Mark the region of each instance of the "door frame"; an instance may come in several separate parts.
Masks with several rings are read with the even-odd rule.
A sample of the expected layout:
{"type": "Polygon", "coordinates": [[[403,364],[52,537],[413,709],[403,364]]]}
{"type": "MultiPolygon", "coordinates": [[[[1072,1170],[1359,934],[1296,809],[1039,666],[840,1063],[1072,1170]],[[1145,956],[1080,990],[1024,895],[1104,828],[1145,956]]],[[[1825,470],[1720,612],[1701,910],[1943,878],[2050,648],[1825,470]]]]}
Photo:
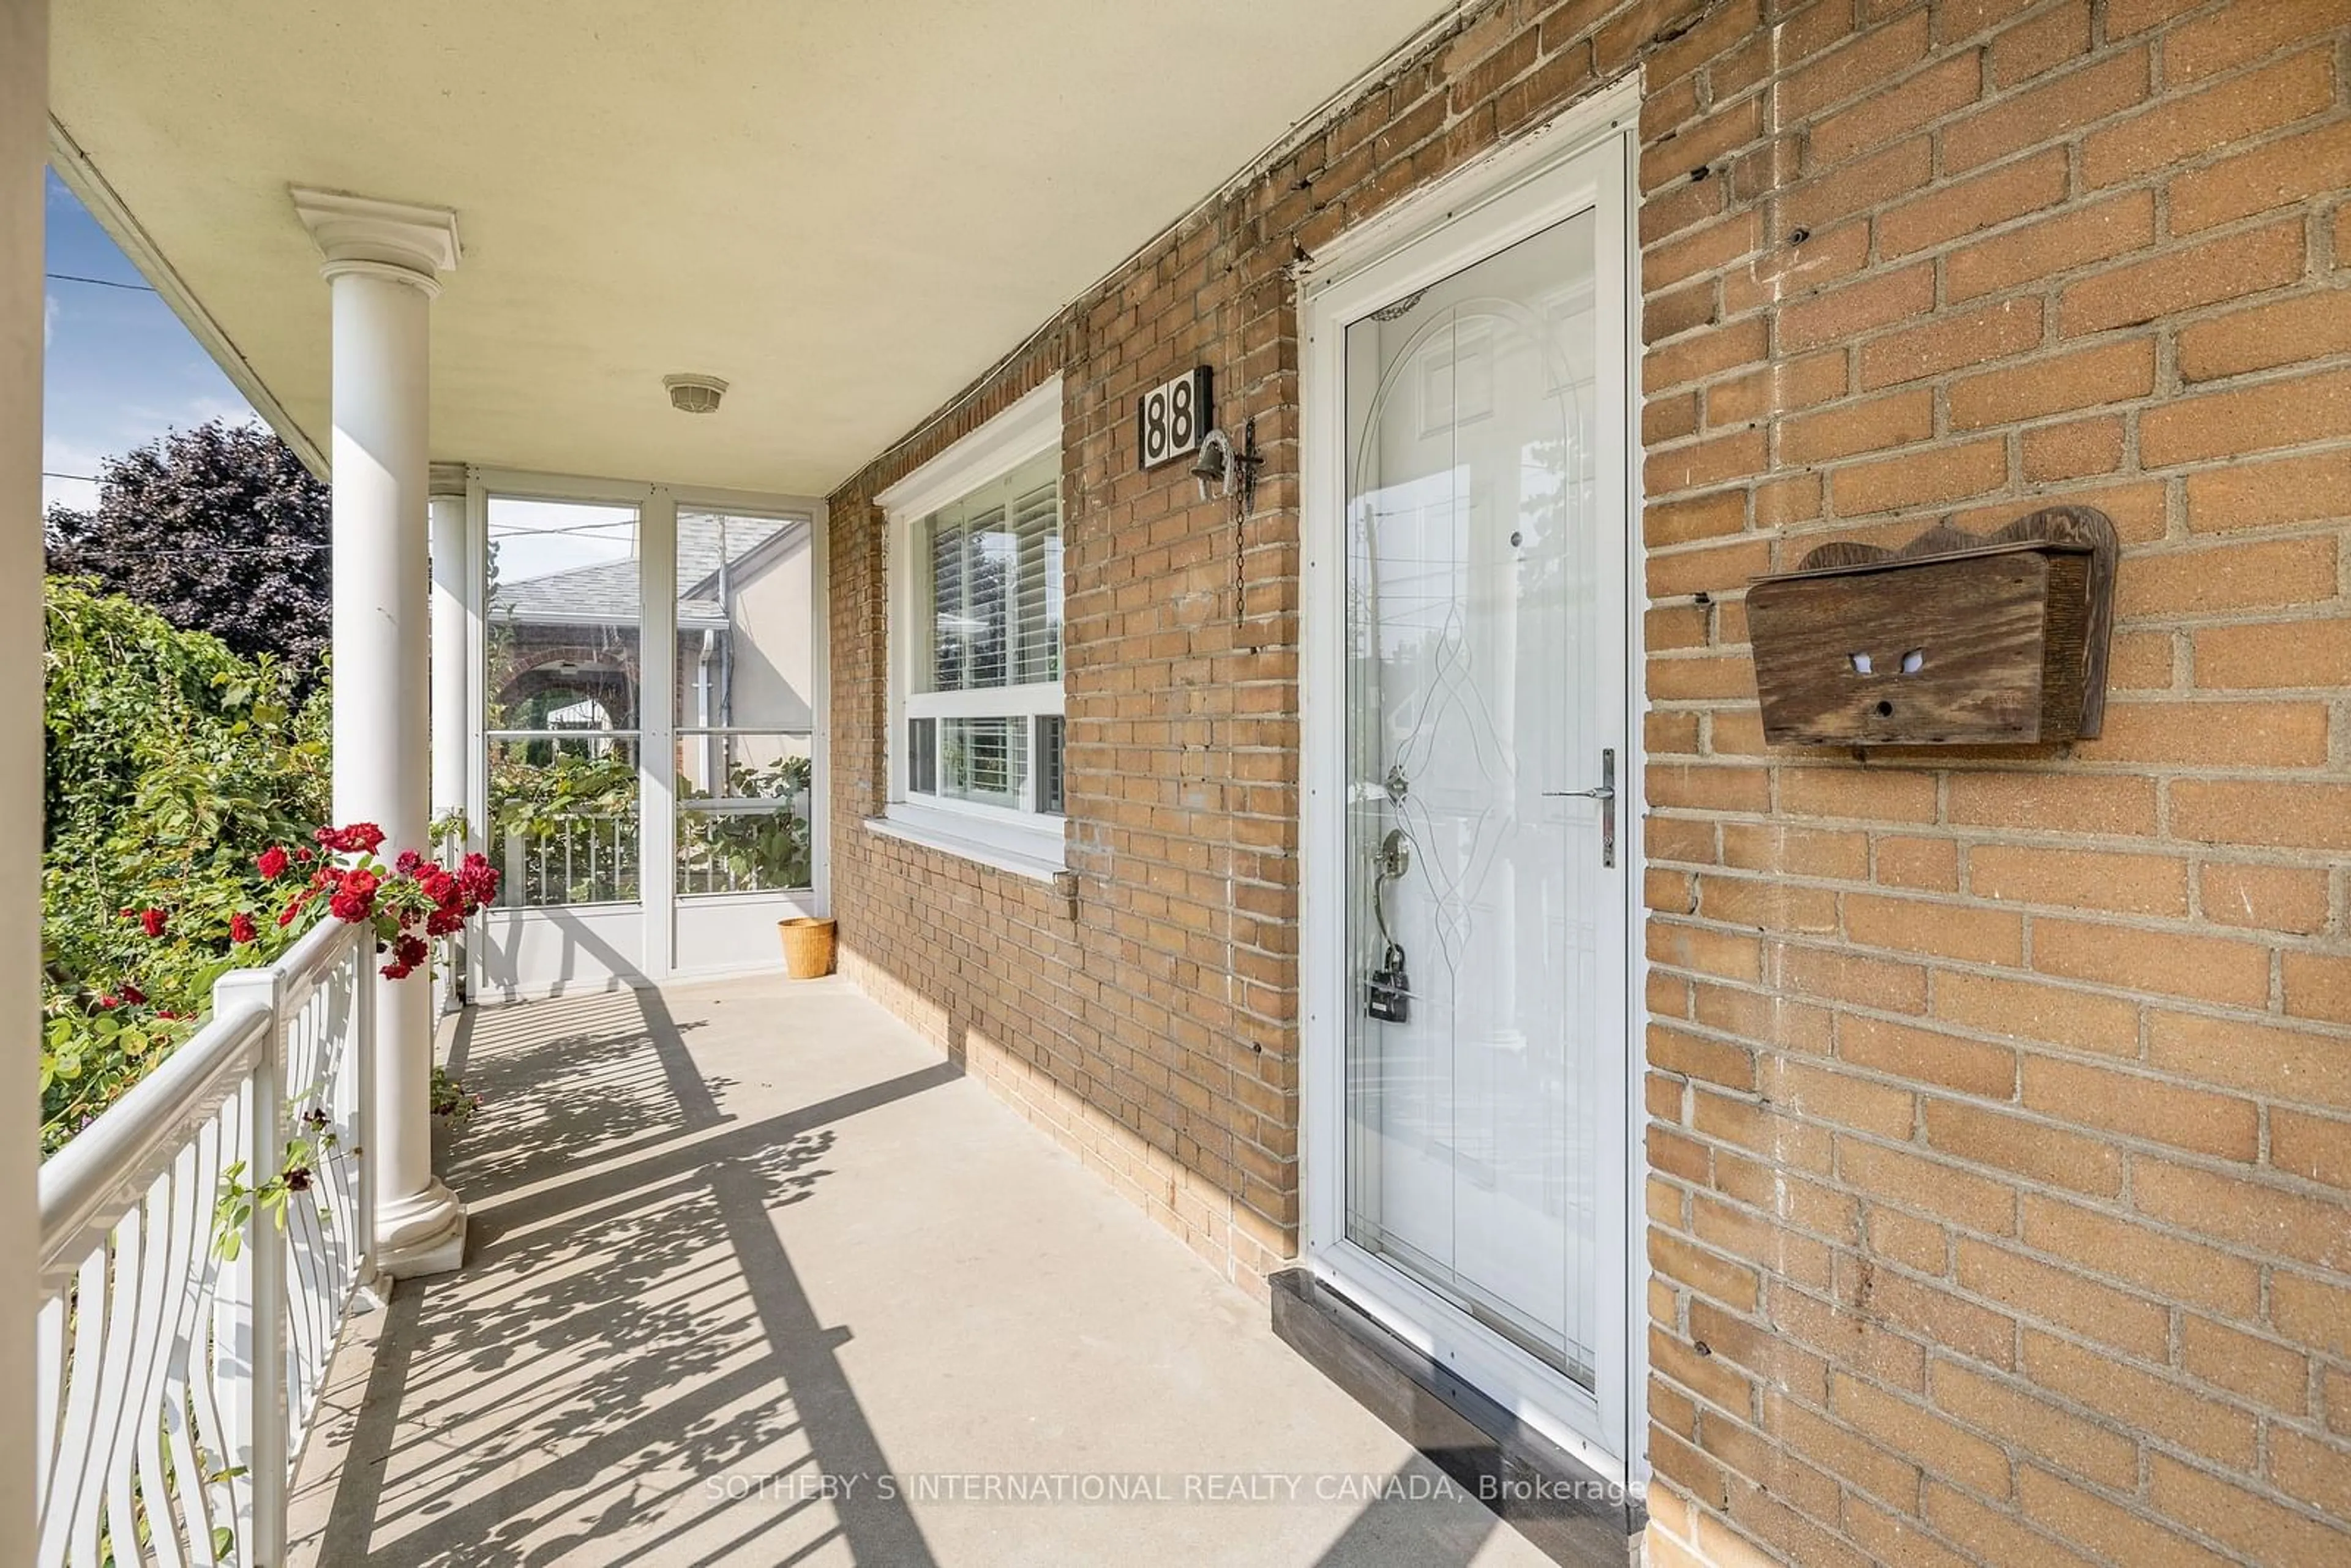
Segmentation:
{"type": "Polygon", "coordinates": [[[1603,1476],[1639,1492],[1646,1485],[1646,1283],[1641,1072],[1646,1020],[1643,908],[1643,559],[1638,531],[1636,140],[1638,78],[1629,78],[1573,106],[1547,125],[1405,198],[1392,210],[1329,243],[1300,273],[1299,334],[1301,382],[1301,1249],[1305,1264],[1414,1348],[1458,1373],[1603,1476]],[[1596,260],[1600,298],[1617,290],[1622,315],[1612,316],[1620,374],[1602,377],[1604,438],[1620,441],[1624,464],[1602,470],[1625,534],[1625,740],[1618,835],[1625,952],[1623,1116],[1603,1127],[1598,1212],[1622,1216],[1624,1260],[1622,1312],[1602,1311],[1595,1351],[1597,1392],[1588,1392],[1345,1238],[1345,1021],[1353,1007],[1346,931],[1344,453],[1346,449],[1343,331],[1345,325],[1596,204],[1615,215],[1618,245],[1603,236],[1596,260]]]}
{"type": "Polygon", "coordinates": [[[659,984],[674,978],[714,978],[774,968],[767,926],[779,917],[830,915],[830,774],[831,655],[828,512],[825,498],[466,465],[466,478],[465,603],[467,625],[467,847],[490,854],[487,842],[486,606],[484,600],[488,549],[488,504],[491,497],[633,506],[638,509],[642,683],[638,729],[640,894],[636,904],[486,910],[481,919],[504,923],[517,941],[526,930],[541,928],[568,946],[611,945],[622,961],[610,973],[491,988],[486,939],[467,942],[467,996],[475,1002],[515,1001],[548,995],[659,984]],[[798,520],[810,529],[810,783],[811,888],[796,892],[693,895],[692,909],[724,910],[756,932],[756,960],[723,956],[716,962],[689,963],[680,931],[681,900],[674,888],[674,782],[667,761],[674,756],[675,522],[680,507],[798,520]]]}

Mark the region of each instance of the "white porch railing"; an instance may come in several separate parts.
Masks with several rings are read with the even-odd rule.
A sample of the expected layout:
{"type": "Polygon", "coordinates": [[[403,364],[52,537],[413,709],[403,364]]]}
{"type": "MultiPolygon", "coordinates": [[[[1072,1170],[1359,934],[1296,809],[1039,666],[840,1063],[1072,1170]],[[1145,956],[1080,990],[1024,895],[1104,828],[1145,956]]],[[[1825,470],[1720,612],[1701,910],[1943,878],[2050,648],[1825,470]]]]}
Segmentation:
{"type": "Polygon", "coordinates": [[[633,815],[563,816],[540,834],[509,831],[504,837],[500,905],[511,907],[542,907],[559,904],[634,901],[638,896],[638,819],[633,815]]]}
{"type": "Polygon", "coordinates": [[[36,1454],[41,1568],[160,1563],[275,1568],[283,1561],[289,1474],[315,1411],[346,1311],[371,1264],[371,1203],[362,1137],[371,1123],[372,931],[331,921],[311,931],[272,968],[233,972],[215,985],[212,1019],[172,1057],[47,1161],[40,1172],[42,1301],[37,1318],[36,1454]],[[256,1188],[287,1168],[289,1139],[308,1145],[308,1176],[278,1214],[256,1203],[242,1226],[233,1261],[222,1258],[216,1214],[230,1168],[242,1161],[244,1184],[256,1188]]]}

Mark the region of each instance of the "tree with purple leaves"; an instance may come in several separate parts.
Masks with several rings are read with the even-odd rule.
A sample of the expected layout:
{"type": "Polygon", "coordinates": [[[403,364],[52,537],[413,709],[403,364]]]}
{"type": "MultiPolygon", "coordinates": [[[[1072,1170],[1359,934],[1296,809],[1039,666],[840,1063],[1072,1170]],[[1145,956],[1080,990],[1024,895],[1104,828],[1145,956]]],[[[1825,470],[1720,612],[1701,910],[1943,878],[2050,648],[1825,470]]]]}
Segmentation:
{"type": "Polygon", "coordinates": [[[99,505],[89,512],[52,505],[45,520],[49,573],[94,579],[98,591],[121,594],[153,609],[178,629],[210,632],[240,656],[274,655],[299,697],[319,678],[330,635],[330,492],[277,435],[261,425],[215,422],[176,431],[100,464],[99,505]]]}

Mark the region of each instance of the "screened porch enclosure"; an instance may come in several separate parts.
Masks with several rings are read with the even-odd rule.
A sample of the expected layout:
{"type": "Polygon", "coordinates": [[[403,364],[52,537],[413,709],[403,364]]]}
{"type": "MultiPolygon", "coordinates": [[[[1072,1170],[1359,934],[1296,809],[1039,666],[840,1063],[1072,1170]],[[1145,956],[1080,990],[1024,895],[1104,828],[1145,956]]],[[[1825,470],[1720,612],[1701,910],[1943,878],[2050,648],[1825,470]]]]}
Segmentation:
{"type": "Polygon", "coordinates": [[[496,1000],[745,969],[773,961],[775,920],[825,912],[822,799],[821,501],[472,473],[465,495],[465,615],[471,640],[466,817],[470,832],[503,872],[501,897],[469,956],[470,995],[496,1000]]]}

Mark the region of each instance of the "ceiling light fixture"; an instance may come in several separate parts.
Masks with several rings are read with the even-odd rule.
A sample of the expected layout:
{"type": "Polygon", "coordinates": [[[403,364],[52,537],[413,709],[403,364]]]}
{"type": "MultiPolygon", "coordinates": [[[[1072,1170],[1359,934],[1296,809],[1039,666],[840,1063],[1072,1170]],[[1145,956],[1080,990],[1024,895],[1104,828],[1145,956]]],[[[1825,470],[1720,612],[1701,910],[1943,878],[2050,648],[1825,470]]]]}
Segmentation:
{"type": "Polygon", "coordinates": [[[705,414],[716,412],[729,384],[725,381],[712,376],[697,374],[675,374],[664,377],[664,383],[674,407],[688,413],[705,414]]]}

